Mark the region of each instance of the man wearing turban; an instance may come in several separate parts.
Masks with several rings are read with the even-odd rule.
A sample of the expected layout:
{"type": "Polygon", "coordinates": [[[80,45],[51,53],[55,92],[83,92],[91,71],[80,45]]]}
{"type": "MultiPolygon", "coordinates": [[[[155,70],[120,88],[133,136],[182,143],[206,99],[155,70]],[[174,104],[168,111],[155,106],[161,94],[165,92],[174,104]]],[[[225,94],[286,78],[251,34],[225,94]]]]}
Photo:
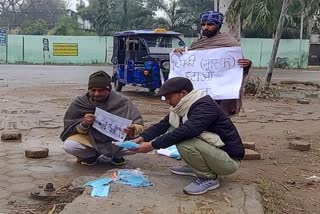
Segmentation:
{"type": "MultiPolygon", "coordinates": [[[[240,43],[233,37],[229,34],[225,32],[220,32],[223,22],[223,14],[213,11],[208,11],[201,14],[200,17],[201,28],[200,37],[194,41],[191,45],[189,50],[203,50],[210,49],[231,47],[240,46],[240,43]]],[[[226,115],[230,116],[239,113],[242,106],[243,82],[240,90],[240,99],[216,100],[216,101],[222,108],[226,115]]],[[[244,81],[248,74],[252,63],[249,59],[239,59],[238,63],[243,69],[243,81],[244,81]]],[[[179,48],[174,51],[182,53],[184,49],[179,48]]]]}

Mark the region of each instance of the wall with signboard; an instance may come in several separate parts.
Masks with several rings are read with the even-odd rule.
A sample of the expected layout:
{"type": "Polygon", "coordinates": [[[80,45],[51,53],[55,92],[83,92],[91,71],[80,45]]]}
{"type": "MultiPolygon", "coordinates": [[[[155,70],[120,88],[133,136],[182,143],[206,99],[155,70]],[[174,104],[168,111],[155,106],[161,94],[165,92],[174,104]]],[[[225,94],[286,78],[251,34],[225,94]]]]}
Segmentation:
{"type": "MultiPolygon", "coordinates": [[[[6,46],[0,44],[0,63],[6,63],[6,57],[7,55],[7,63],[45,64],[90,64],[111,63],[113,44],[113,37],[83,36],[36,36],[14,35],[9,35],[7,39],[8,55],[6,53],[6,46]]],[[[277,66],[287,68],[297,68],[301,62],[301,68],[306,68],[308,64],[309,48],[309,40],[302,40],[301,52],[299,57],[300,40],[281,40],[277,56],[277,66]]],[[[273,39],[266,39],[242,38],[241,43],[244,56],[252,60],[255,67],[267,67],[269,62],[273,44],[273,39]]],[[[189,46],[194,38],[184,38],[187,46],[189,46]]]]}
{"type": "Polygon", "coordinates": [[[6,60],[7,52],[7,32],[8,32],[7,28],[0,28],[0,63],[6,62],[7,58],[6,60]]]}
{"type": "MultiPolygon", "coordinates": [[[[48,64],[94,64],[105,63],[106,59],[106,37],[90,36],[37,36],[15,35],[8,35],[8,55],[7,59],[9,63],[48,64]]],[[[4,63],[5,54],[0,54],[0,62],[4,63]]],[[[0,47],[0,52],[3,53],[2,50],[6,47],[0,47]]]]}

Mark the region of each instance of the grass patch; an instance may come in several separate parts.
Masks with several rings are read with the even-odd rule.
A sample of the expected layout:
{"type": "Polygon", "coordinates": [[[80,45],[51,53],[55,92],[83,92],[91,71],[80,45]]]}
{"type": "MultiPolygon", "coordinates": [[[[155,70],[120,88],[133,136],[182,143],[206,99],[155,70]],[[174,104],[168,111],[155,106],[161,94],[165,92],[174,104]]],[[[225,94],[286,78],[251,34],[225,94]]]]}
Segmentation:
{"type": "Polygon", "coordinates": [[[272,181],[265,178],[259,178],[257,181],[258,190],[261,195],[262,199],[262,203],[264,210],[265,214],[275,214],[280,213],[282,212],[278,209],[281,203],[282,200],[283,202],[283,198],[279,193],[279,191],[275,184],[272,181]]]}

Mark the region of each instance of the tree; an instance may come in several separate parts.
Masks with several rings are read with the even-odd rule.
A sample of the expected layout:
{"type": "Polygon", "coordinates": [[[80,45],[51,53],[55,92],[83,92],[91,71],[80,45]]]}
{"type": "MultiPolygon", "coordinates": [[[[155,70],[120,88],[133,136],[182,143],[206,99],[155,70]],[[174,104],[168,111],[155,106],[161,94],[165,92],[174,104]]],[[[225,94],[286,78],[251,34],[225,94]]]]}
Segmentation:
{"type": "Polygon", "coordinates": [[[277,53],[278,48],[280,41],[283,28],[288,9],[291,2],[291,0],[284,0],[283,3],[281,13],[279,19],[278,25],[277,27],[276,34],[272,51],[270,59],[270,61],[267,72],[265,86],[269,87],[270,86],[273,70],[274,65],[277,53]]]}
{"type": "Polygon", "coordinates": [[[86,6],[83,4],[81,4],[77,5],[77,13],[82,19],[90,21],[93,25],[94,28],[96,25],[96,20],[97,12],[99,9],[99,7],[98,0],[89,0],[89,2],[88,6],[86,6]]]}
{"type": "Polygon", "coordinates": [[[21,31],[20,29],[19,34],[28,35],[43,35],[47,34],[48,30],[48,26],[46,21],[41,19],[28,23],[25,23],[25,24],[21,26],[21,31]]]}
{"type": "Polygon", "coordinates": [[[56,35],[74,35],[79,31],[80,25],[75,18],[67,16],[62,18],[61,18],[57,24],[56,27],[54,27],[51,33],[51,34],[56,35]]]}
{"type": "Polygon", "coordinates": [[[17,21],[16,19],[17,24],[21,24],[25,22],[41,19],[45,20],[48,24],[51,28],[52,27],[56,24],[58,20],[66,14],[66,4],[64,0],[24,0],[22,5],[21,6],[19,11],[16,11],[17,15],[17,21]]]}
{"type": "Polygon", "coordinates": [[[213,8],[213,4],[212,0],[176,0],[170,1],[158,0],[157,2],[153,1],[154,6],[155,5],[157,10],[161,11],[162,16],[155,18],[155,25],[158,26],[167,28],[167,29],[180,32],[186,36],[194,36],[198,34],[200,30],[200,25],[199,18],[201,13],[205,11],[211,10],[213,8]]]}
{"type": "MultiPolygon", "coordinates": [[[[89,6],[81,10],[80,13],[87,14],[88,20],[91,20],[98,35],[112,35],[116,31],[126,30],[133,29],[141,29],[146,28],[152,26],[154,13],[153,9],[148,7],[147,1],[133,0],[92,0],[89,2],[89,6]],[[93,19],[92,14],[95,14],[93,19]]],[[[87,16],[82,16],[85,18],[87,16]]]]}
{"type": "MultiPolygon", "coordinates": [[[[282,7],[283,0],[233,0],[227,13],[227,17],[231,24],[235,23],[237,17],[236,15],[240,14],[241,21],[242,37],[258,37],[269,38],[274,37],[276,26],[277,28],[278,21],[277,17],[279,17],[281,12],[280,8],[282,7]]],[[[282,38],[298,38],[300,34],[300,28],[301,16],[302,12],[306,21],[310,17],[312,17],[319,6],[319,0],[292,0],[292,5],[288,8],[289,14],[285,17],[286,21],[283,31],[282,38]]],[[[306,36],[310,35],[311,30],[308,30],[306,36]]],[[[308,23],[304,23],[305,27],[307,27],[308,23]]]]}
{"type": "Polygon", "coordinates": [[[173,0],[169,2],[163,1],[159,2],[158,7],[158,8],[163,14],[163,16],[156,19],[154,24],[168,29],[177,31],[178,29],[184,27],[181,25],[184,25],[183,21],[185,17],[184,11],[182,9],[180,3],[181,2],[177,0],[173,0]]]}
{"type": "Polygon", "coordinates": [[[320,9],[319,9],[316,14],[314,18],[314,23],[312,25],[312,33],[315,34],[320,34],[320,9]]]}
{"type": "Polygon", "coordinates": [[[18,10],[21,6],[23,2],[23,0],[0,0],[0,24],[6,25],[10,25],[14,20],[15,19],[14,12],[18,10]]]}

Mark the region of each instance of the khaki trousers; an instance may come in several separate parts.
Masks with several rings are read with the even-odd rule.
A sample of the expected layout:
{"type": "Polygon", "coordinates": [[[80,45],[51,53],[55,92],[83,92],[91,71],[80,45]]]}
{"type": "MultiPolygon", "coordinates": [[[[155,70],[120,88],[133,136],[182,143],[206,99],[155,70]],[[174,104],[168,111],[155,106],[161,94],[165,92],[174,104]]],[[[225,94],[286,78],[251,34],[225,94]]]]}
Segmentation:
{"type": "Polygon", "coordinates": [[[233,173],[240,168],[240,161],[233,160],[226,152],[197,138],[193,138],[182,142],[176,145],[179,152],[184,161],[191,167],[196,175],[201,178],[213,178],[219,175],[228,175],[233,173]]]}

